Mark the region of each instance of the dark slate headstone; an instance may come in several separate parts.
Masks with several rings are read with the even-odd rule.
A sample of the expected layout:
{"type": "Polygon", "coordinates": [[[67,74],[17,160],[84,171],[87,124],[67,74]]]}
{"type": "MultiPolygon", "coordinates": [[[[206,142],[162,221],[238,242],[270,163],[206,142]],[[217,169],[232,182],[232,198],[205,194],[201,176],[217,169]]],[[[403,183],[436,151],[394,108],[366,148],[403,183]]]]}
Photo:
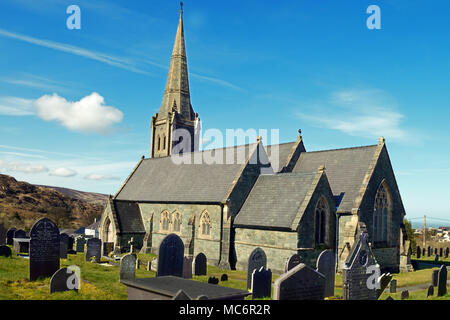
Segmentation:
{"type": "Polygon", "coordinates": [[[424,258],[426,254],[426,250],[424,247],[422,250],[422,255],[424,258]]]}
{"type": "Polygon", "coordinates": [[[207,275],[207,259],[206,257],[203,253],[199,253],[195,258],[193,263],[194,275],[198,276],[199,275],[207,275]]]}
{"type": "Polygon", "coordinates": [[[20,229],[18,231],[17,229],[14,233],[14,238],[27,238],[26,232],[24,230],[20,229]]]}
{"type": "Polygon", "coordinates": [[[1,245],[0,248],[0,256],[6,257],[10,257],[12,255],[12,251],[11,250],[8,246],[4,245],[1,245]]]}
{"type": "Polygon", "coordinates": [[[13,228],[8,229],[7,234],[7,245],[13,245],[13,243],[14,233],[17,229],[13,227],[13,228]]]}
{"type": "Polygon", "coordinates": [[[294,254],[288,258],[285,264],[285,272],[287,272],[293,268],[301,263],[304,263],[303,258],[298,254],[294,254]]]}
{"type": "Polygon", "coordinates": [[[416,253],[417,260],[418,259],[422,258],[421,257],[421,250],[420,246],[417,246],[416,253]]]}
{"type": "Polygon", "coordinates": [[[96,256],[95,257],[95,262],[100,264],[101,258],[102,241],[100,239],[96,238],[91,238],[87,240],[87,248],[85,258],[86,261],[90,261],[92,257],[96,256]]]}
{"type": "Polygon", "coordinates": [[[183,273],[184,244],[180,237],[174,234],[170,234],[164,238],[160,245],[159,250],[158,258],[157,277],[164,276],[173,276],[182,277],[183,273]]]}
{"type": "Polygon", "coordinates": [[[401,300],[404,300],[409,298],[409,291],[407,290],[403,290],[401,293],[401,300]]]}
{"type": "Polygon", "coordinates": [[[0,245],[4,245],[6,244],[7,236],[7,231],[3,225],[4,224],[0,224],[0,245]]]}
{"type": "Polygon", "coordinates": [[[439,250],[439,256],[442,257],[443,257],[443,250],[442,246],[439,250]]]}
{"type": "Polygon", "coordinates": [[[68,291],[72,290],[77,292],[80,287],[80,279],[78,274],[74,270],[70,268],[62,268],[55,272],[50,281],[50,293],[68,291]]]}
{"type": "Polygon", "coordinates": [[[216,286],[219,282],[219,279],[215,277],[209,277],[208,279],[208,283],[211,284],[216,284],[216,286]]]}
{"type": "Polygon", "coordinates": [[[437,296],[442,296],[446,295],[447,291],[447,269],[446,265],[442,265],[440,269],[439,270],[438,276],[437,291],[437,296]]]}
{"type": "Polygon", "coordinates": [[[228,275],[226,274],[222,274],[220,281],[222,282],[227,281],[228,281],[228,275]]]}
{"type": "Polygon", "coordinates": [[[74,242],[74,238],[73,236],[69,236],[68,241],[68,250],[73,250],[74,242]]]}
{"type": "Polygon", "coordinates": [[[247,281],[247,289],[251,289],[251,280],[252,274],[255,269],[258,270],[262,267],[266,268],[267,264],[267,260],[265,252],[260,248],[258,247],[252,251],[248,259],[247,281]]]}
{"type": "Polygon", "coordinates": [[[69,236],[66,234],[65,233],[61,233],[60,236],[60,258],[65,259],[67,259],[67,255],[69,240],[69,236]]]}
{"type": "Polygon", "coordinates": [[[434,260],[435,262],[439,262],[439,255],[437,254],[435,254],[435,259],[434,260]]]}
{"type": "Polygon", "coordinates": [[[75,240],[76,251],[79,252],[84,253],[84,249],[85,247],[86,241],[84,237],[80,237],[75,240]]]}
{"type": "Polygon", "coordinates": [[[270,269],[266,270],[263,266],[258,270],[254,270],[252,274],[252,285],[251,289],[252,295],[252,299],[262,298],[271,296],[272,273],[270,269]]]}
{"type": "Polygon", "coordinates": [[[126,254],[121,258],[120,263],[120,272],[119,279],[122,280],[135,280],[136,266],[137,259],[136,254],[126,254]]]}
{"type": "Polygon", "coordinates": [[[323,250],[320,254],[317,260],[316,267],[318,272],[324,275],[326,279],[324,296],[327,297],[334,296],[335,278],[335,271],[336,257],[334,251],[330,250],[323,250]]]}
{"type": "Polygon", "coordinates": [[[390,293],[396,293],[397,285],[397,280],[394,280],[394,279],[390,281],[390,293]]]}
{"type": "Polygon", "coordinates": [[[434,294],[434,286],[432,285],[430,285],[427,290],[427,297],[435,295],[434,294]]]}
{"type": "Polygon", "coordinates": [[[372,272],[367,273],[369,267],[378,267],[368,243],[368,234],[365,232],[361,233],[359,241],[355,243],[351,250],[347,260],[342,268],[343,286],[343,300],[376,300],[377,296],[376,285],[372,288],[367,285],[369,278],[373,276],[372,272]]]}
{"type": "Polygon", "coordinates": [[[389,296],[384,300],[395,300],[390,296],[389,296]]]}
{"type": "Polygon", "coordinates": [[[192,270],[193,258],[191,257],[184,257],[183,260],[183,278],[187,279],[191,279],[192,277],[192,270]]]}
{"type": "Polygon", "coordinates": [[[428,246],[427,249],[427,257],[430,257],[432,253],[432,251],[431,246],[428,246]]]}
{"type": "Polygon", "coordinates": [[[448,246],[445,250],[444,255],[445,258],[448,258],[450,253],[450,250],[448,246]]]}
{"type": "Polygon", "coordinates": [[[438,253],[438,249],[436,248],[434,248],[434,254],[437,255],[438,253]]]}
{"type": "Polygon", "coordinates": [[[60,265],[60,255],[59,257],[60,249],[59,230],[54,222],[47,218],[42,218],[34,224],[30,232],[30,247],[29,252],[30,268],[30,280],[33,281],[40,277],[50,277],[59,269],[60,265]]]}
{"type": "Polygon", "coordinates": [[[281,276],[274,282],[274,300],[324,300],[325,278],[322,274],[302,263],[281,276]]]}
{"type": "Polygon", "coordinates": [[[431,283],[433,286],[437,286],[438,280],[438,276],[439,270],[433,270],[432,273],[432,279],[431,283]]]}
{"type": "Polygon", "coordinates": [[[67,251],[67,254],[76,255],[77,253],[75,250],[71,249],[67,251]]]}

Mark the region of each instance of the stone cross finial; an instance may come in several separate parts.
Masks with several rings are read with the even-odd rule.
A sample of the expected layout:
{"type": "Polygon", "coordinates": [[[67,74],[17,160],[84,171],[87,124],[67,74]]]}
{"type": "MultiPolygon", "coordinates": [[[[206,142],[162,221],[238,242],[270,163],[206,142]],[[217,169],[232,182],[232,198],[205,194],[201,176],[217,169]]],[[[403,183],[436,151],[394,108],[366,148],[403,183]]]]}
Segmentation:
{"type": "Polygon", "coordinates": [[[134,247],[133,249],[134,241],[134,237],[131,237],[130,241],[128,241],[128,244],[130,244],[130,253],[133,253],[134,247]]]}
{"type": "Polygon", "coordinates": [[[385,142],[385,138],[384,137],[380,137],[378,141],[379,144],[384,144],[385,142]]]}
{"type": "Polygon", "coordinates": [[[325,167],[326,166],[323,165],[319,166],[318,171],[318,173],[324,173],[325,171],[325,167]]]}

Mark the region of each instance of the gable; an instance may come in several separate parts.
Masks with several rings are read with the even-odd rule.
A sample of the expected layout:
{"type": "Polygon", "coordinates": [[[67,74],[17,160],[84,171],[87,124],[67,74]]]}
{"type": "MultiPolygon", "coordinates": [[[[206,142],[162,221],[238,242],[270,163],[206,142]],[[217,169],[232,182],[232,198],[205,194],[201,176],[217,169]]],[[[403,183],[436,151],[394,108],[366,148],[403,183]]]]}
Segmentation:
{"type": "Polygon", "coordinates": [[[138,204],[134,202],[124,201],[114,201],[114,208],[118,222],[120,233],[145,233],[145,229],[142,220],[142,218],[138,204]]]}
{"type": "Polygon", "coordinates": [[[269,158],[274,171],[278,173],[285,172],[291,172],[297,161],[299,156],[302,152],[306,152],[304,145],[300,136],[299,139],[295,142],[266,146],[266,151],[269,158]]]}

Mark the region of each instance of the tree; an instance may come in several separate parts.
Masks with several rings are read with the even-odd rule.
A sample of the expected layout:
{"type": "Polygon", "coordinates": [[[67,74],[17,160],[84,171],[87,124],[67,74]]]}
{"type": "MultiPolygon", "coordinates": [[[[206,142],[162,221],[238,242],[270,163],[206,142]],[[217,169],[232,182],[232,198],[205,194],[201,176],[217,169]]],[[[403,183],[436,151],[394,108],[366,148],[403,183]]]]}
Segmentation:
{"type": "Polygon", "coordinates": [[[412,253],[416,253],[417,247],[416,239],[414,235],[414,230],[412,227],[411,222],[406,219],[404,219],[403,223],[405,227],[407,235],[407,239],[410,240],[411,249],[412,253]]]}

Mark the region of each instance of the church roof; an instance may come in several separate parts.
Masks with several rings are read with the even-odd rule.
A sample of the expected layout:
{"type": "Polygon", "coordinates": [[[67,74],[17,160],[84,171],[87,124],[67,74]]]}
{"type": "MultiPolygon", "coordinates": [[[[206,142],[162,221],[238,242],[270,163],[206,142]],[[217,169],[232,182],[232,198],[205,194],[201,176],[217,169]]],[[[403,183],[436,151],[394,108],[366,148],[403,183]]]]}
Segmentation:
{"type": "Polygon", "coordinates": [[[271,163],[275,165],[277,159],[274,158],[275,154],[272,154],[273,152],[274,147],[278,146],[279,157],[278,162],[278,168],[274,167],[274,171],[279,172],[286,164],[291,153],[293,148],[296,146],[296,142],[289,142],[291,143],[286,143],[275,145],[266,146],[266,151],[271,163]]]}
{"type": "Polygon", "coordinates": [[[147,202],[204,203],[220,203],[226,200],[230,189],[239,177],[246,163],[255,152],[258,143],[247,145],[188,153],[183,155],[188,163],[176,163],[182,159],[176,155],[169,157],[143,159],[116,195],[115,200],[147,202]],[[204,163],[215,156],[222,164],[209,162],[204,163]],[[235,158],[227,157],[227,154],[232,154],[235,158]]]}
{"type": "Polygon", "coordinates": [[[286,173],[271,175],[260,175],[258,179],[237,216],[234,222],[234,227],[253,227],[273,229],[292,229],[292,225],[298,214],[303,214],[300,209],[307,207],[302,205],[307,197],[308,192],[318,180],[316,175],[324,173],[317,173],[317,167],[314,172],[306,173],[286,173]]]}
{"type": "Polygon", "coordinates": [[[114,201],[114,207],[119,226],[120,233],[145,233],[145,229],[142,220],[139,207],[137,203],[128,201],[114,201]]]}
{"type": "Polygon", "coordinates": [[[305,152],[301,154],[297,163],[294,168],[293,172],[310,172],[314,170],[320,165],[324,165],[326,172],[334,196],[344,194],[339,205],[338,212],[351,212],[356,199],[363,184],[364,179],[369,169],[377,148],[377,145],[366,146],[351,148],[320,151],[314,152],[305,152]]]}

